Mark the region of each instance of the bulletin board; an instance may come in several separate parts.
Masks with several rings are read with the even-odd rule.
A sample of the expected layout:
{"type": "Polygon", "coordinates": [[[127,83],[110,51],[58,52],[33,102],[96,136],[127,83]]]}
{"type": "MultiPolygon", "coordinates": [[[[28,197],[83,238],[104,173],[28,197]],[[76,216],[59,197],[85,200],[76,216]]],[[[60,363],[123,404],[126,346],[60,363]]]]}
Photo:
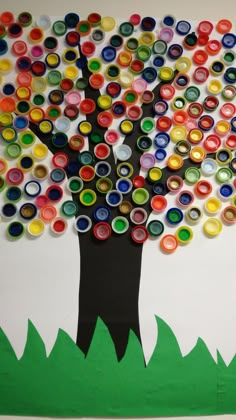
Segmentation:
{"type": "Polygon", "coordinates": [[[202,13],[201,8],[176,10],[170,1],[158,8],[150,0],[148,10],[130,1],[126,10],[104,1],[99,4],[61,6],[28,4],[25,0],[19,7],[4,1],[0,11],[0,234],[1,242],[0,315],[0,416],[72,417],[179,417],[235,414],[236,364],[234,251],[236,212],[236,53],[235,16],[221,7],[202,13]]]}

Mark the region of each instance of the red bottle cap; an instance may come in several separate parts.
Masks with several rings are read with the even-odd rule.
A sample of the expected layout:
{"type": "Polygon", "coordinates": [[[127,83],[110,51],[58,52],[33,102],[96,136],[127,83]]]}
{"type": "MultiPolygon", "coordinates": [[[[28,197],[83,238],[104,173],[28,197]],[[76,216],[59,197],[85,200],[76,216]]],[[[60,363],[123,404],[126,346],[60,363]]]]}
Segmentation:
{"type": "Polygon", "coordinates": [[[198,34],[209,35],[210,35],[213,29],[213,24],[209,21],[201,21],[198,26],[197,30],[198,34]]]}
{"type": "Polygon", "coordinates": [[[159,131],[163,131],[165,132],[169,130],[172,125],[172,120],[168,117],[166,116],[162,116],[158,118],[156,122],[156,127],[159,131]]]}

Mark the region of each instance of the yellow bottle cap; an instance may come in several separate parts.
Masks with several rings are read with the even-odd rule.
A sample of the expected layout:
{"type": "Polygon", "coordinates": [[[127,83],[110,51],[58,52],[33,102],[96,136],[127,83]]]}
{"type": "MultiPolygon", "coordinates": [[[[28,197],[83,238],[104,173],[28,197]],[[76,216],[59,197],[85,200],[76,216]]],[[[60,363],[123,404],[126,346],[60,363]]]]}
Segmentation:
{"type": "Polygon", "coordinates": [[[155,40],[156,42],[156,37],[154,33],[152,32],[146,32],[146,31],[142,33],[139,38],[139,42],[141,45],[152,46],[154,42],[155,40]]]}
{"type": "Polygon", "coordinates": [[[13,68],[13,64],[11,60],[6,58],[2,58],[1,60],[0,58],[0,73],[5,74],[9,73],[13,68]]]}
{"type": "Polygon", "coordinates": [[[182,157],[180,155],[176,154],[171,154],[173,155],[170,155],[167,161],[167,165],[170,169],[175,170],[176,170],[180,169],[183,165],[184,162],[182,157]]]}
{"type": "Polygon", "coordinates": [[[120,128],[123,134],[128,134],[132,132],[134,126],[132,122],[133,121],[127,120],[123,120],[120,125],[120,128]]]}
{"type": "Polygon", "coordinates": [[[222,204],[219,198],[215,197],[209,197],[205,202],[205,210],[208,212],[206,213],[215,214],[221,209],[222,205],[222,204]]]}
{"type": "Polygon", "coordinates": [[[76,66],[70,65],[65,68],[64,73],[65,78],[71,79],[73,80],[77,78],[79,74],[79,70],[76,66]]]}
{"type": "Polygon", "coordinates": [[[30,98],[31,94],[30,89],[27,87],[20,87],[16,90],[16,94],[20,101],[21,100],[26,100],[30,98]]]}
{"type": "Polygon", "coordinates": [[[215,128],[215,132],[220,136],[224,136],[225,135],[230,131],[231,127],[229,122],[224,120],[218,120],[220,121],[216,122],[215,128]]]}
{"type": "Polygon", "coordinates": [[[204,233],[211,237],[217,236],[221,231],[222,229],[222,224],[220,220],[216,218],[210,218],[206,220],[203,226],[204,233]]]}
{"type": "Polygon", "coordinates": [[[123,88],[127,88],[131,87],[133,82],[134,78],[133,74],[128,72],[121,72],[119,76],[119,82],[123,88]]]}
{"type": "Polygon", "coordinates": [[[169,81],[173,78],[174,74],[173,70],[171,69],[173,68],[167,67],[162,67],[159,72],[159,76],[160,80],[165,81],[169,81]]]}
{"type": "Polygon", "coordinates": [[[28,226],[28,232],[33,236],[39,236],[44,232],[45,226],[42,220],[38,219],[35,219],[31,221],[28,226]]]}
{"type": "Polygon", "coordinates": [[[46,134],[50,133],[52,129],[52,125],[50,121],[44,120],[39,123],[39,128],[42,133],[46,134]]]}
{"type": "Polygon", "coordinates": [[[152,167],[154,168],[150,168],[148,172],[148,177],[151,182],[156,182],[160,180],[162,176],[162,171],[161,169],[157,167],[152,167]]]}
{"type": "Polygon", "coordinates": [[[39,160],[43,160],[48,154],[48,150],[47,146],[42,143],[40,144],[35,144],[32,150],[33,157],[39,160]]]}
{"type": "Polygon", "coordinates": [[[0,125],[4,126],[8,126],[12,124],[13,120],[13,117],[11,113],[7,112],[2,112],[4,113],[0,114],[0,125]]]}
{"type": "Polygon", "coordinates": [[[202,162],[204,159],[206,155],[206,151],[201,147],[199,146],[195,146],[197,147],[193,147],[190,152],[190,159],[195,162],[202,162]]]}
{"type": "Polygon", "coordinates": [[[33,79],[32,77],[31,87],[33,91],[37,93],[41,93],[45,91],[47,88],[47,84],[46,80],[42,77],[34,77],[33,79]]]}
{"type": "Polygon", "coordinates": [[[79,130],[81,133],[82,134],[86,136],[86,135],[90,134],[91,130],[92,132],[92,127],[91,123],[87,122],[88,121],[84,121],[79,124],[79,130]]]}
{"type": "Polygon", "coordinates": [[[209,83],[207,87],[208,91],[209,92],[216,95],[220,93],[222,91],[223,87],[221,82],[219,81],[221,80],[212,79],[209,83]]]}
{"type": "Polygon", "coordinates": [[[1,135],[2,137],[5,142],[10,143],[16,140],[17,138],[17,134],[15,130],[13,129],[15,128],[10,127],[6,127],[2,129],[1,135]]]}
{"type": "Polygon", "coordinates": [[[181,56],[178,60],[177,58],[175,65],[177,70],[182,73],[187,73],[191,67],[192,63],[192,62],[189,58],[185,56],[181,56]]]}
{"type": "Polygon", "coordinates": [[[97,100],[97,103],[100,108],[104,110],[107,110],[111,108],[112,103],[112,99],[110,95],[100,95],[97,100]]]}
{"type": "Polygon", "coordinates": [[[177,141],[185,140],[187,136],[187,130],[185,126],[178,125],[178,126],[173,127],[170,132],[170,136],[171,140],[175,143],[179,142],[177,141]]]}
{"type": "Polygon", "coordinates": [[[102,18],[101,23],[100,25],[102,29],[106,32],[112,31],[114,28],[116,24],[116,22],[114,18],[109,16],[106,16],[102,18]]]}

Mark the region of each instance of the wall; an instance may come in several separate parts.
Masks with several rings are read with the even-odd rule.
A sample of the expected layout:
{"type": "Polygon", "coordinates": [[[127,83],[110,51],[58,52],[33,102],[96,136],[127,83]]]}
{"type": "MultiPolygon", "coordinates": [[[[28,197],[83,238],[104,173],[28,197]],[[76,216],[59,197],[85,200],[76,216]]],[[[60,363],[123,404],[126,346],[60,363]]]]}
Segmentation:
{"type": "MultiPolygon", "coordinates": [[[[14,0],[1,0],[1,8],[0,12],[6,10],[10,10],[15,13],[20,13],[21,11],[28,10],[35,16],[38,14],[47,14],[51,15],[55,14],[55,6],[57,15],[62,15],[71,11],[77,11],[81,16],[85,16],[90,12],[98,12],[103,15],[119,16],[128,18],[133,13],[139,13],[142,15],[152,15],[160,18],[164,15],[168,14],[172,14],[178,19],[182,18],[194,20],[203,20],[208,19],[214,21],[223,17],[232,19],[232,10],[235,10],[235,0],[227,0],[226,3],[213,0],[194,0],[196,1],[182,0],[177,1],[171,0],[167,0],[160,2],[153,0],[147,0],[143,2],[135,0],[127,0],[122,2],[111,0],[91,0],[86,2],[79,0],[70,0],[69,2],[41,0],[40,1],[30,0],[22,0],[18,2],[14,0]],[[124,5],[121,9],[121,4],[124,5]]],[[[216,419],[225,419],[235,418],[235,416],[220,416],[216,419]]],[[[4,416],[0,416],[1,418],[10,420],[17,419],[14,417],[4,416]]],[[[17,417],[18,420],[30,420],[34,418],[17,417]]],[[[202,417],[202,419],[207,419],[207,417],[202,417]]],[[[213,420],[215,417],[209,418],[213,420]]]]}

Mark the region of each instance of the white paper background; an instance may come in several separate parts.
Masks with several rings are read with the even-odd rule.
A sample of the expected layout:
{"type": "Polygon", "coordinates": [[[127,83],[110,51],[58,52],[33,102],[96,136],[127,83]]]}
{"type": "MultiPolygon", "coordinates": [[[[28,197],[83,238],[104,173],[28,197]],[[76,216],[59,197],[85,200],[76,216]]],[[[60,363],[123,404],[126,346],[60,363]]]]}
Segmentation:
{"type": "MultiPolygon", "coordinates": [[[[158,251],[157,243],[150,241],[144,248],[144,254],[140,295],[140,313],[143,341],[147,357],[150,356],[156,340],[156,326],[153,314],[160,316],[172,327],[179,341],[183,355],[188,353],[195,344],[198,336],[202,336],[214,356],[216,348],[220,348],[228,363],[236,351],[236,333],[233,337],[236,306],[233,259],[233,250],[235,246],[235,228],[225,228],[219,238],[212,240],[204,239],[200,226],[196,231],[193,243],[187,247],[179,249],[175,255],[168,257],[158,251]],[[162,266],[168,263],[168,270],[162,266]],[[141,311],[145,306],[146,312],[141,311]],[[153,328],[149,327],[153,321],[153,328]]],[[[0,316],[1,326],[7,333],[19,356],[22,354],[27,332],[27,318],[31,319],[46,342],[48,351],[53,346],[59,326],[64,329],[74,338],[76,333],[76,314],[78,309],[79,265],[78,240],[76,234],[67,234],[60,238],[54,239],[47,232],[43,237],[36,240],[21,239],[20,244],[5,241],[1,249],[2,256],[6,261],[1,278],[0,316]],[[47,238],[47,247],[44,246],[47,238]]],[[[137,2],[133,0],[124,2],[125,7],[121,13],[120,3],[106,0],[85,2],[71,0],[69,4],[43,1],[39,2],[22,0],[19,5],[14,1],[1,1],[1,11],[8,10],[18,13],[28,9],[33,15],[42,14],[54,15],[56,6],[58,15],[62,15],[70,11],[75,11],[84,16],[93,11],[112,16],[129,17],[131,13],[161,17],[171,12],[177,19],[206,19],[217,20],[223,17],[232,19],[233,0],[227,0],[227,10],[224,5],[216,5],[212,0],[207,3],[202,0],[194,3],[167,1],[159,4],[155,1],[137,2]]],[[[73,230],[72,221],[68,228],[73,230]]]]}

